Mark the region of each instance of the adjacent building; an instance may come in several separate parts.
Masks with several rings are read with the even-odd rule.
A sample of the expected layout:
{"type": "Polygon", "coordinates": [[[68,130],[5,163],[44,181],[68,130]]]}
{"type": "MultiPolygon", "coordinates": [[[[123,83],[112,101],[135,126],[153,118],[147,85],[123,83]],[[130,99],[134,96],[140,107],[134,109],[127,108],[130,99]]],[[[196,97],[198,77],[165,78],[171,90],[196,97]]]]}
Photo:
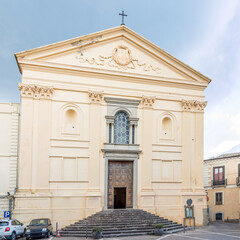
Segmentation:
{"type": "Polygon", "coordinates": [[[19,186],[15,196],[15,204],[14,217],[25,222],[37,217],[50,217],[53,222],[59,222],[61,227],[104,209],[125,208],[139,208],[173,220],[182,223],[184,215],[184,206],[189,198],[193,200],[197,225],[202,225],[206,216],[206,195],[203,185],[203,133],[204,111],[206,104],[204,100],[204,91],[211,80],[191,68],[123,25],[118,27],[15,54],[22,78],[19,88],[21,95],[21,125],[19,168],[19,186]]]}
{"type": "Polygon", "coordinates": [[[8,211],[13,209],[14,205],[14,201],[13,196],[16,190],[17,185],[18,153],[18,147],[19,125],[19,104],[15,103],[0,103],[0,220],[3,216],[4,211],[8,211]]]}
{"type": "Polygon", "coordinates": [[[230,221],[238,221],[240,217],[240,153],[229,154],[221,155],[217,157],[208,159],[204,161],[204,181],[205,189],[207,192],[208,197],[209,217],[211,221],[219,220],[230,221]]]}

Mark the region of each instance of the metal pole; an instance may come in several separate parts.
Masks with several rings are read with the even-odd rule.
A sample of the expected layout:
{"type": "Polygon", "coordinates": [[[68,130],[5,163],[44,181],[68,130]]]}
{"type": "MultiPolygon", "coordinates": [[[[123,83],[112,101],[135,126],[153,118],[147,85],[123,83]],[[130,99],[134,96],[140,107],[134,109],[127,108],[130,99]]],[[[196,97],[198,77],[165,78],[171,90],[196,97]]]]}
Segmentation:
{"type": "Polygon", "coordinates": [[[56,238],[57,236],[58,226],[58,222],[56,222],[56,238]]]}
{"type": "Polygon", "coordinates": [[[185,217],[184,219],[184,234],[185,232],[185,217]]]}

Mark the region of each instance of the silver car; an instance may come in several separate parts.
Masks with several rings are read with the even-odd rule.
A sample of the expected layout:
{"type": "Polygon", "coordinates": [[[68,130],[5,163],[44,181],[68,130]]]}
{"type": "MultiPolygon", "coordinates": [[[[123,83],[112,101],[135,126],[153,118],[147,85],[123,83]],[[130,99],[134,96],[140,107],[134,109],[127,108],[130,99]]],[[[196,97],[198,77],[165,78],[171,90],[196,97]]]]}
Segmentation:
{"type": "Polygon", "coordinates": [[[26,228],[22,222],[21,224],[18,220],[12,219],[14,220],[0,220],[0,239],[8,239],[15,240],[17,236],[24,236],[26,228]]]}

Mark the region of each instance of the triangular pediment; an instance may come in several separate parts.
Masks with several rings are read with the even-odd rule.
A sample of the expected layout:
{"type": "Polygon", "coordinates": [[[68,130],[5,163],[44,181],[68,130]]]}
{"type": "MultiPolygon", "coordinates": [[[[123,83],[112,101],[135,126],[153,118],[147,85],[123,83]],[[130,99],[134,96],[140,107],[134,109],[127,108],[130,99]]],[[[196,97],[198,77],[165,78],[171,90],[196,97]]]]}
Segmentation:
{"type": "Polygon", "coordinates": [[[197,83],[208,84],[210,80],[206,77],[181,62],[153,44],[139,35],[124,26],[123,26],[107,30],[101,32],[70,40],[46,46],[16,54],[19,63],[21,66],[21,61],[29,61],[37,63],[57,65],[68,68],[74,67],[74,68],[78,67],[82,70],[92,70],[100,72],[110,72],[113,74],[130,74],[130,76],[148,76],[170,80],[197,83]]]}

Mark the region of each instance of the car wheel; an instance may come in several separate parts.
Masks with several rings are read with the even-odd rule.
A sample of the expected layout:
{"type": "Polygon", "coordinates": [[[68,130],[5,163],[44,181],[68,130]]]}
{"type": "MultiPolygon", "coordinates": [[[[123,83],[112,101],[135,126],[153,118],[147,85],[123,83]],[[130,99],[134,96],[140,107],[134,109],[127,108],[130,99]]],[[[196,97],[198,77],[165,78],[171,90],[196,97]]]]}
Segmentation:
{"type": "Polygon", "coordinates": [[[19,236],[23,237],[25,236],[25,234],[26,228],[25,230],[24,228],[24,231],[22,235],[19,236]]]}
{"type": "Polygon", "coordinates": [[[11,240],[16,240],[16,233],[14,231],[11,236],[11,240]]]}
{"type": "Polygon", "coordinates": [[[45,237],[48,238],[50,237],[50,232],[48,231],[45,237]]]}
{"type": "Polygon", "coordinates": [[[26,236],[26,240],[29,240],[31,238],[27,237],[26,236]]]}

